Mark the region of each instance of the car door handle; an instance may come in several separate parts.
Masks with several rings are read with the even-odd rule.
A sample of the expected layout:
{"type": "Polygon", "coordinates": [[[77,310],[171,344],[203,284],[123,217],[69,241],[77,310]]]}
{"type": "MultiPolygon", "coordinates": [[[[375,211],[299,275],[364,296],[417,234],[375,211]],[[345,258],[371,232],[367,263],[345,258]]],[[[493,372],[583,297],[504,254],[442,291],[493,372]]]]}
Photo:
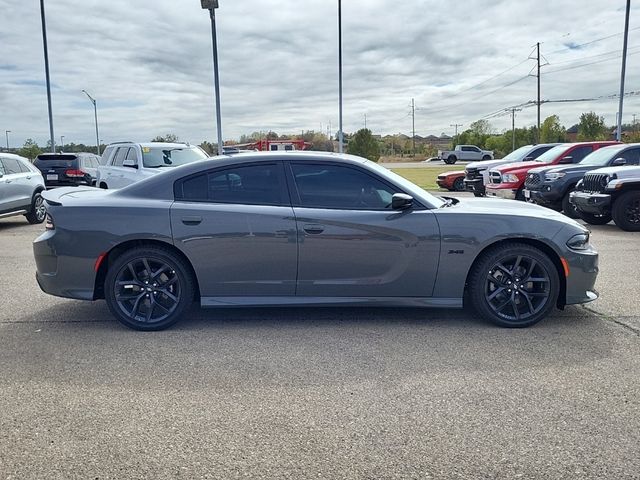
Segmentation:
{"type": "Polygon", "coordinates": [[[303,229],[306,233],[311,234],[319,234],[323,232],[325,228],[323,225],[315,224],[304,224],[303,229]]]}
{"type": "Polygon", "coordinates": [[[181,218],[182,223],[186,225],[199,225],[202,221],[202,217],[198,216],[185,216],[181,218]]]}

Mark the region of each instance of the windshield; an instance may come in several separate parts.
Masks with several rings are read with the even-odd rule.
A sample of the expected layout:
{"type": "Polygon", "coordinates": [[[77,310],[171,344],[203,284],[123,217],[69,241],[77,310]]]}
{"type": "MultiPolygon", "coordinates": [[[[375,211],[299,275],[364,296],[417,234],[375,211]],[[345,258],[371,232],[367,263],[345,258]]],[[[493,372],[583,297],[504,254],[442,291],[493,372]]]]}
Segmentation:
{"type": "Polygon", "coordinates": [[[552,148],[534,160],[534,161],[542,163],[551,163],[570,149],[574,146],[570,144],[571,145],[560,145],[552,148]]]}
{"type": "Polygon", "coordinates": [[[588,155],[579,163],[580,165],[597,166],[604,166],[608,165],[609,161],[616,156],[620,152],[626,148],[626,145],[622,145],[620,146],[616,146],[603,148],[599,149],[592,153],[588,155]]]}
{"type": "Polygon", "coordinates": [[[428,200],[431,205],[437,208],[441,207],[447,203],[442,199],[431,194],[403,177],[388,169],[373,162],[366,160],[365,162],[367,166],[376,171],[396,184],[409,194],[413,195],[418,194],[428,200]]]}
{"type": "Polygon", "coordinates": [[[149,168],[172,167],[182,165],[206,158],[206,154],[197,147],[142,147],[143,157],[143,166],[149,168]]]}
{"type": "Polygon", "coordinates": [[[520,160],[525,157],[527,153],[531,150],[532,146],[530,145],[526,145],[515,150],[504,157],[503,156],[503,160],[517,161],[520,160]]]}

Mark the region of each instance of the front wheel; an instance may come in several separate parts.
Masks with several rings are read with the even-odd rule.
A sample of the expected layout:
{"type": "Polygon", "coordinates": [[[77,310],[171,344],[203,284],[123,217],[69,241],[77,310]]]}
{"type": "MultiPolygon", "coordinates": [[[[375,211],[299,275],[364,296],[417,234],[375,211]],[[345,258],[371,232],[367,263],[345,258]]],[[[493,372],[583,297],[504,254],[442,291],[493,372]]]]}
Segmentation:
{"type": "Polygon", "coordinates": [[[126,326],[136,330],[153,331],[166,329],[178,321],[192,302],[194,295],[194,284],[189,267],[184,260],[168,249],[154,246],[135,248],[117,257],[109,267],[105,281],[105,299],[112,314],[126,326]]]}
{"type": "Polygon", "coordinates": [[[580,219],[591,225],[604,225],[609,223],[612,219],[611,214],[595,215],[590,213],[582,212],[578,210],[577,211],[580,219]]]}
{"type": "Polygon", "coordinates": [[[574,205],[570,201],[570,193],[575,190],[571,189],[565,195],[562,200],[562,210],[564,214],[573,219],[581,218],[580,217],[579,213],[574,205]]]}
{"type": "Polygon", "coordinates": [[[557,303],[560,285],[558,272],[553,262],[545,253],[530,245],[519,243],[509,243],[509,244],[497,246],[484,253],[473,266],[468,285],[471,302],[479,314],[484,318],[503,327],[519,328],[533,325],[548,315],[557,303]]]}
{"type": "Polygon", "coordinates": [[[640,192],[636,191],[631,191],[623,194],[615,201],[612,211],[613,220],[618,227],[626,231],[640,231],[640,192]]]}
{"type": "Polygon", "coordinates": [[[33,197],[31,208],[29,213],[25,214],[25,217],[30,224],[38,224],[42,223],[45,219],[46,215],[46,208],[44,204],[44,200],[40,193],[36,193],[33,197]]]}
{"type": "Polygon", "coordinates": [[[453,191],[463,191],[465,190],[464,179],[461,177],[455,180],[453,184],[453,191]]]}
{"type": "Polygon", "coordinates": [[[455,164],[457,160],[457,157],[453,155],[450,155],[443,161],[447,164],[452,165],[450,164],[455,164]]]}

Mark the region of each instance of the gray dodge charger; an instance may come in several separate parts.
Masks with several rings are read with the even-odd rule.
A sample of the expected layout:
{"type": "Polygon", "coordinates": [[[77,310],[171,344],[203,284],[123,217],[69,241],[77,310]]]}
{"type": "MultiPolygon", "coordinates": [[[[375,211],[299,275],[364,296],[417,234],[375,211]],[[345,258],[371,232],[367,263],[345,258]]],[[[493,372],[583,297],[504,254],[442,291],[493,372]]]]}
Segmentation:
{"type": "Polygon", "coordinates": [[[222,156],[177,167],[117,191],[88,188],[63,188],[43,193],[47,208],[46,231],[33,242],[38,282],[43,291],[56,296],[87,300],[105,299],[112,314],[126,326],[141,330],[161,330],[179,321],[194,300],[204,307],[364,305],[461,308],[467,302],[484,318],[508,328],[534,325],[553,309],[596,299],[597,253],[589,242],[589,231],[576,222],[544,207],[506,200],[438,198],[385,168],[358,157],[323,153],[275,152],[222,156]]]}

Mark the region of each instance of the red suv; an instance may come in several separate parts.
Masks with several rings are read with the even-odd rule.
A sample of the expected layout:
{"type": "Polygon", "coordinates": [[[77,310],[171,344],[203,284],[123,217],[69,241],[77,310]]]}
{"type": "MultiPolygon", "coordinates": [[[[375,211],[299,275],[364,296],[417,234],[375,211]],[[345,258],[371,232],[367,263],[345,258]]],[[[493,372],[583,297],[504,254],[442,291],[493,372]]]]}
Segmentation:
{"type": "Polygon", "coordinates": [[[524,185],[527,174],[531,169],[544,165],[569,164],[575,164],[583,160],[586,156],[599,148],[620,143],[613,141],[597,141],[593,142],[568,143],[559,145],[549,150],[533,161],[506,164],[490,170],[489,175],[489,183],[486,187],[486,195],[510,199],[525,200],[524,191],[524,185]]]}

